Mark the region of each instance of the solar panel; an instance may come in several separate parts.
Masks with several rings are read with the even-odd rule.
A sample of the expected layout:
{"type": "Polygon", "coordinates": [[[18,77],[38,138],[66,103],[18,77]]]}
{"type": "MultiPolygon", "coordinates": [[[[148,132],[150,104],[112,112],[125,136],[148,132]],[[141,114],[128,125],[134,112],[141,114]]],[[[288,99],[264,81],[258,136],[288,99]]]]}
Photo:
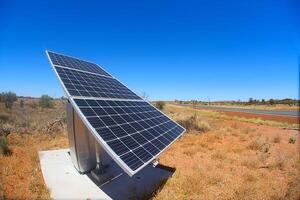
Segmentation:
{"type": "Polygon", "coordinates": [[[83,121],[100,144],[128,175],[132,176],[152,161],[178,138],[182,135],[185,129],[169,118],[149,103],[138,96],[119,81],[111,76],[97,65],[89,62],[51,52],[47,52],[50,61],[72,105],[83,121]]]}
{"type": "Polygon", "coordinates": [[[51,52],[48,52],[48,54],[50,58],[52,63],[57,66],[66,67],[68,68],[80,70],[88,72],[95,73],[111,77],[111,76],[97,65],[93,63],[81,60],[68,56],[51,52]]]}
{"type": "Polygon", "coordinates": [[[126,88],[125,86],[115,79],[111,77],[102,76],[97,74],[92,74],[80,71],[77,71],[66,68],[58,67],[60,66],[55,66],[55,69],[68,91],[71,96],[95,97],[111,98],[130,99],[141,99],[135,94],[126,88]]]}

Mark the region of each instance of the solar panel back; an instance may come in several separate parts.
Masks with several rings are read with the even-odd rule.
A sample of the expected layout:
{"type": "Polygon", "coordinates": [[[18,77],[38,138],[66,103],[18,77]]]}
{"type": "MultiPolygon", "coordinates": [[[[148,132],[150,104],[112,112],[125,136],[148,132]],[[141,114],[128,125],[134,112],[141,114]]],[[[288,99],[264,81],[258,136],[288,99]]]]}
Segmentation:
{"type": "Polygon", "coordinates": [[[119,81],[97,65],[92,63],[68,56],[47,51],[48,58],[65,92],[77,113],[90,131],[99,143],[116,162],[128,175],[132,176],[152,161],[178,138],[184,133],[185,129],[149,103],[141,98],[119,81]]]}

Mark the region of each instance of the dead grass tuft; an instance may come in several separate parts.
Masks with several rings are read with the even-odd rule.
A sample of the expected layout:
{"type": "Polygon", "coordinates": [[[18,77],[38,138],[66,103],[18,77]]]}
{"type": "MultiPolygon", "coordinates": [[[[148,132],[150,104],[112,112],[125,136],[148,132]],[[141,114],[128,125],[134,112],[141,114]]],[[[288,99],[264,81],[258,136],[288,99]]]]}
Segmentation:
{"type": "Polygon", "coordinates": [[[276,135],[273,139],[273,143],[280,143],[281,141],[281,137],[278,135],[276,135]]]}
{"type": "Polygon", "coordinates": [[[296,136],[291,136],[289,139],[289,143],[291,144],[295,144],[296,140],[297,140],[296,136]]]}
{"type": "Polygon", "coordinates": [[[10,118],[9,114],[5,113],[0,113],[0,123],[4,123],[8,122],[10,118]]]}
{"type": "Polygon", "coordinates": [[[256,156],[250,156],[252,157],[247,157],[242,159],[241,165],[246,167],[250,169],[257,169],[259,166],[259,161],[256,156]]]}
{"type": "MultiPolygon", "coordinates": [[[[155,200],[168,199],[172,200],[191,199],[281,199],[299,199],[300,195],[299,183],[300,175],[299,171],[300,167],[299,144],[295,145],[291,145],[287,142],[291,136],[296,135],[297,138],[299,133],[295,130],[286,130],[274,127],[267,126],[263,123],[259,126],[252,122],[241,122],[240,120],[231,118],[227,120],[223,118],[219,118],[217,114],[209,114],[208,111],[204,112],[200,112],[186,108],[172,106],[173,116],[176,120],[190,117],[196,113],[201,120],[209,122],[214,128],[205,134],[193,134],[198,132],[196,130],[190,131],[191,134],[186,134],[177,142],[172,145],[172,148],[160,157],[160,162],[163,164],[176,167],[176,171],[174,175],[154,197],[155,200]],[[272,143],[277,134],[282,138],[280,144],[272,143]],[[283,154],[282,158],[277,155],[283,154]]],[[[169,108],[168,104],[165,111],[168,112],[169,108]]]]}
{"type": "Polygon", "coordinates": [[[212,129],[209,123],[205,121],[199,119],[198,115],[195,114],[185,119],[179,120],[178,121],[179,125],[180,124],[188,130],[189,131],[194,130],[204,133],[202,132],[206,132],[212,129]]]}
{"type": "Polygon", "coordinates": [[[223,151],[215,151],[217,152],[213,152],[213,154],[211,156],[212,159],[217,160],[225,160],[226,158],[226,153],[223,151]]]}
{"type": "Polygon", "coordinates": [[[277,168],[281,170],[284,170],[288,160],[286,156],[284,154],[280,153],[279,153],[275,156],[275,160],[273,166],[273,167],[277,168]]]}

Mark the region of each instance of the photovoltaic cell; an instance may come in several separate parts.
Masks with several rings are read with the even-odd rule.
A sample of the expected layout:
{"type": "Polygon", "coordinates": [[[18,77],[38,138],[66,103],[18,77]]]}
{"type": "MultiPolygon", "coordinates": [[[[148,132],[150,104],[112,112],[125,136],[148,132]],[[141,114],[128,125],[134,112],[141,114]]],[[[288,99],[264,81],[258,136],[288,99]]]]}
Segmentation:
{"type": "Polygon", "coordinates": [[[54,66],[55,65],[61,66],[73,69],[81,70],[83,71],[90,72],[94,73],[111,77],[111,76],[97,65],[93,63],[81,60],[71,57],[55,53],[52,52],[48,52],[48,54],[54,66]]]}
{"type": "Polygon", "coordinates": [[[130,154],[131,159],[136,159],[140,160],[135,162],[134,167],[137,167],[148,161],[157,155],[163,149],[167,146],[182,133],[184,129],[179,126],[148,103],[147,102],[133,101],[129,102],[125,101],[115,101],[113,106],[111,100],[92,100],[74,99],[79,108],[96,131],[103,139],[116,153],[121,159],[132,150],[134,156],[130,154]],[[134,112],[128,112],[134,108],[134,112]],[[94,116],[90,114],[94,112],[94,116]],[[102,110],[101,113],[97,110],[102,110]],[[110,112],[102,112],[102,111],[109,111],[110,112]]]}
{"type": "Polygon", "coordinates": [[[89,62],[66,56],[54,53],[48,52],[48,55],[58,76],[64,87],[69,98],[75,109],[83,118],[94,133],[99,136],[100,140],[106,150],[113,153],[113,157],[117,162],[130,175],[134,174],[140,169],[149,163],[181,135],[184,131],[184,129],[166,116],[149,103],[143,100],[116,79],[111,76],[97,65],[89,62]]]}
{"type": "Polygon", "coordinates": [[[56,70],[63,83],[71,96],[94,97],[127,99],[142,99],[135,94],[118,81],[116,79],[92,74],[59,67],[55,67],[56,70]]]}

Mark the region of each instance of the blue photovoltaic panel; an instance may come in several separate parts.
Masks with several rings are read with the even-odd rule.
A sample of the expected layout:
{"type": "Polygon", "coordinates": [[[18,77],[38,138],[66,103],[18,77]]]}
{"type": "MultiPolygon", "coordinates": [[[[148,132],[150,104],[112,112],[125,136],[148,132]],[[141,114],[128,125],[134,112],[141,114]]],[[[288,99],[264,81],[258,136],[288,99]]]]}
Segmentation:
{"type": "Polygon", "coordinates": [[[109,74],[102,69],[97,65],[93,63],[81,60],[71,57],[55,53],[51,52],[48,52],[48,54],[54,66],[55,65],[56,65],[65,67],[73,69],[81,70],[83,71],[90,72],[107,76],[111,76],[109,74]]]}
{"type": "Polygon", "coordinates": [[[116,79],[109,75],[102,69],[95,64],[59,54],[47,52],[50,60],[73,106],[80,116],[96,137],[98,141],[121,167],[130,175],[134,174],[145,166],[154,159],[181,135],[185,130],[175,122],[159,111],[149,103],[143,100],[116,79]]]}
{"type": "Polygon", "coordinates": [[[142,165],[157,155],[162,150],[178,137],[184,130],[183,128],[179,126],[148,103],[139,101],[122,101],[100,100],[94,100],[74,99],[79,108],[91,125],[115,153],[133,170],[135,170],[142,165]]]}
{"type": "Polygon", "coordinates": [[[109,98],[130,99],[141,99],[137,95],[127,88],[117,80],[111,77],[102,76],[88,73],[55,66],[55,68],[63,83],[71,96],[95,97],[109,98]]]}

